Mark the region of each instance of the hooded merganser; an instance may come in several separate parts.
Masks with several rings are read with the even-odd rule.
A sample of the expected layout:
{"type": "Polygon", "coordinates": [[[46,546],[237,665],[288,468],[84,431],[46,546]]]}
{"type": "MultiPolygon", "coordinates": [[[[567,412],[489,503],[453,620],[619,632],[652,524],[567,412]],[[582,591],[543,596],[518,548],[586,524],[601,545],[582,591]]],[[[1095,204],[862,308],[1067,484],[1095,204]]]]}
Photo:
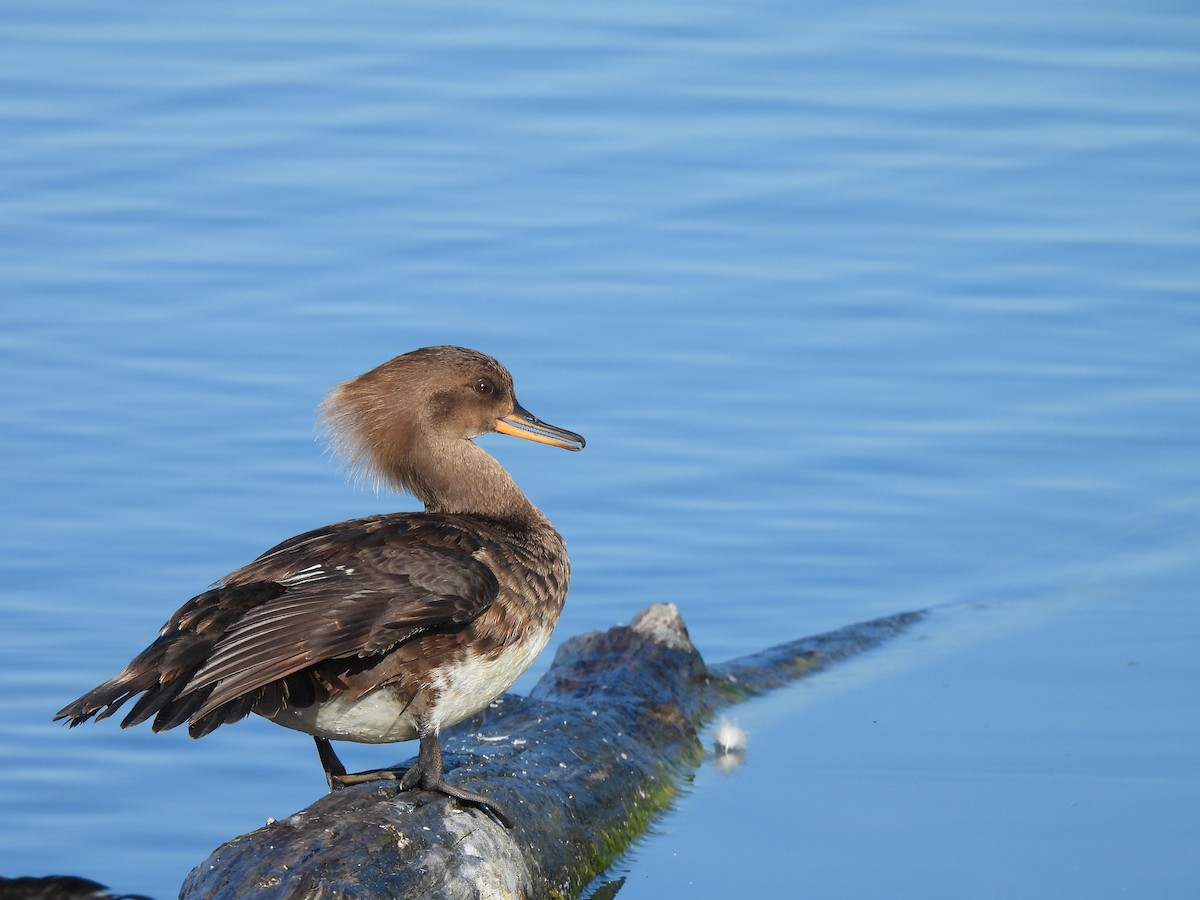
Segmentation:
{"type": "Polygon", "coordinates": [[[562,537],[495,460],[470,439],[492,430],[575,451],[586,446],[581,435],[540,422],[516,401],[511,375],[498,361],[477,351],[442,345],[409,352],[333,389],[320,408],[335,447],[375,483],[410,492],[423,502],[426,511],[377,515],[326,526],[286,540],[184,604],[164,626],[158,638],[120,673],[63,708],[56,716],[75,726],[91,718],[104,719],[137,694],[142,694],[120,725],[127,728],[152,718],[155,733],[186,723],[193,739],[254,713],[313,736],[330,788],[377,778],[400,778],[401,788],[437,791],[481,807],[511,828],[511,820],[484,796],[444,781],[438,733],[481,710],[509,688],[546,645],[564,604],[570,568],[562,537]],[[418,761],[401,776],[389,769],[348,775],[328,741],[393,742],[420,739],[418,761]]]}

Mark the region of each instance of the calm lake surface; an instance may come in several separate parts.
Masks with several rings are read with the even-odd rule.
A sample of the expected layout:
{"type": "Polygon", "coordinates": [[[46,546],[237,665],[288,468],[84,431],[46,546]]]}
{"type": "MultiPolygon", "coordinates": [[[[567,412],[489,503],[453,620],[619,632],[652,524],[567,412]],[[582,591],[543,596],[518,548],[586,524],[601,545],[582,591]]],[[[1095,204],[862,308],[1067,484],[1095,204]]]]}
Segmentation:
{"type": "MultiPolygon", "coordinates": [[[[1200,7],[1169,2],[859,4],[661,3],[107,4],[13,0],[0,25],[0,387],[3,553],[0,557],[0,875],[71,873],[163,899],[221,842],[305,806],[325,789],[311,740],[255,719],[199,741],[104,723],[66,731],[50,715],[124,665],[183,601],[282,538],[324,523],[415,504],[355,487],[323,450],[312,412],[328,387],[415,346],[454,342],[492,352],[513,370],[522,402],[537,415],[589,438],[581,455],[493,437],[483,439],[569,540],[575,580],[556,638],[625,621],[648,602],[675,601],[711,662],[895,611],[935,608],[921,628],[877,652],[733,711],[750,736],[746,764],[725,776],[709,763],[609,876],[627,878],[620,897],[1183,897],[1200,880],[1195,821],[1200,784],[1200,7]]],[[[346,747],[351,767],[402,762],[415,747],[346,747]]]]}

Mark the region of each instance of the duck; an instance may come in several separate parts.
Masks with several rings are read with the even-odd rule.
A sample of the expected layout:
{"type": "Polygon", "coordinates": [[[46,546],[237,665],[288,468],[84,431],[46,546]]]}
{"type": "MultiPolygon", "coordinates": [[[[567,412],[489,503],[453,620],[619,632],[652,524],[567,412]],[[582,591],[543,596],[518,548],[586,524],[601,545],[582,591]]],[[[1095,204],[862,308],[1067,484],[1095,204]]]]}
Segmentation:
{"type": "Polygon", "coordinates": [[[537,419],[517,401],[510,372],[492,356],[459,346],[435,346],[410,351],[332,389],[318,409],[333,448],[364,478],[415,497],[425,510],[374,515],[330,524],[284,540],[188,601],[166,621],[157,638],[116,675],[67,705],[53,719],[74,725],[107,718],[134,699],[120,725],[127,728],[150,720],[154,733],[185,725],[194,739],[254,714],[313,737],[330,791],[384,777],[400,781],[400,789],[437,792],[483,811],[511,829],[514,821],[495,801],[445,779],[439,733],[487,707],[514,684],[547,644],[565,603],[571,570],[563,537],[496,460],[473,440],[491,431],[577,452],[587,446],[583,436],[537,419]],[[410,768],[347,773],[330,742],[388,743],[419,740],[417,760],[410,768]]]}

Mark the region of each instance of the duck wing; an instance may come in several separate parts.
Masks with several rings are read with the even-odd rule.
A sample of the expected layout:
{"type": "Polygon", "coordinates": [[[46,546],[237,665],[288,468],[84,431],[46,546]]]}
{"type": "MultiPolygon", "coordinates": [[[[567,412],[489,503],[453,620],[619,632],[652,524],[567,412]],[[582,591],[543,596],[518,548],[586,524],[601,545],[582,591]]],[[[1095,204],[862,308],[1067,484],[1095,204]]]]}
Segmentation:
{"type": "Polygon", "coordinates": [[[125,728],[153,718],[156,732],[188,722],[195,738],[258,709],[286,702],[302,706],[319,700],[322,688],[302,671],[322,661],[378,655],[419,634],[436,629],[462,627],[484,612],[498,596],[499,584],[492,570],[473,555],[482,546],[469,529],[425,516],[391,515],[340,523],[287,540],[185,604],[167,621],[158,638],[119,674],[67,706],[55,716],[76,725],[91,718],[105,719],[131,698],[142,694],[122,723],[125,728]]]}
{"type": "Polygon", "coordinates": [[[227,702],[324,660],[380,654],[425,631],[463,626],[484,612],[499,593],[499,583],[490,568],[472,557],[451,549],[408,546],[358,553],[352,565],[314,564],[279,582],[287,590],[243,615],[216,643],[206,661],[194,673],[180,694],[213,687],[205,702],[191,717],[200,718],[227,702]]]}

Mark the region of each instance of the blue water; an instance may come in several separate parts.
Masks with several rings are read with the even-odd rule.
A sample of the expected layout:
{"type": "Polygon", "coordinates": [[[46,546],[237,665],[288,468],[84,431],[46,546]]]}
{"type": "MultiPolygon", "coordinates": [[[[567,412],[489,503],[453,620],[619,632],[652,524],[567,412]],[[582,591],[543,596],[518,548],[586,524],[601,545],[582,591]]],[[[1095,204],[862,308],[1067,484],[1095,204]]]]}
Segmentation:
{"type": "MultiPolygon", "coordinates": [[[[1193,816],[1200,803],[1200,606],[1200,11],[1188,3],[922,3],[839,7],[761,2],[554,4],[82,3],[14,1],[0,26],[0,455],[4,553],[0,557],[0,875],[69,872],[163,899],[220,842],[306,805],[324,789],[311,741],[256,720],[200,741],[103,724],[66,731],[48,720],[61,705],[118,670],[183,600],[286,535],[339,519],[413,505],[351,486],[313,431],[313,409],[328,387],[417,345],[453,342],[492,352],[513,369],[522,402],[539,416],[588,436],[582,455],[496,438],[483,439],[567,536],[576,575],[557,638],[625,620],[650,601],[677,602],[701,651],[714,662],[879,614],[937,606],[918,632],[862,660],[734,711],[751,736],[746,764],[727,777],[708,766],[619,866],[624,898],[672,896],[1181,896],[1198,881],[1193,816]]],[[[400,761],[412,748],[347,748],[352,767],[400,761]]]]}

